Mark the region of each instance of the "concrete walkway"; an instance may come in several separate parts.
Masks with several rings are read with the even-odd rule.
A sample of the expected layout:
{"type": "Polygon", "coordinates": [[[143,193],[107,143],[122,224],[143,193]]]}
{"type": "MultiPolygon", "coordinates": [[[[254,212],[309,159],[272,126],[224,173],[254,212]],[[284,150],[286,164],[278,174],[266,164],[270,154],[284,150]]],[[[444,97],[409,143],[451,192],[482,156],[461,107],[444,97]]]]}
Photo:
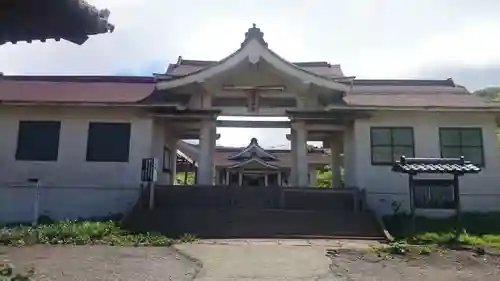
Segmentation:
{"type": "Polygon", "coordinates": [[[183,244],[174,246],[179,250],[203,263],[203,267],[197,276],[196,281],[207,281],[218,280],[222,281],[237,280],[317,280],[335,280],[330,270],[331,259],[326,256],[326,250],[343,248],[362,249],[378,243],[371,241],[314,240],[205,240],[192,244],[183,244]]]}

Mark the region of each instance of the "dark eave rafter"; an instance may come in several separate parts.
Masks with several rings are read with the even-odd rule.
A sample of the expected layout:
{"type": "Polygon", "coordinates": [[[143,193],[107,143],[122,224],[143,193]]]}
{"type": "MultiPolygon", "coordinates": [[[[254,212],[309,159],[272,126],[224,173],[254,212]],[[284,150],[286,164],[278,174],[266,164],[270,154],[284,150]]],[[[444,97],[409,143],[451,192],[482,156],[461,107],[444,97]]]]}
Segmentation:
{"type": "Polygon", "coordinates": [[[44,42],[48,39],[54,39],[57,41],[63,39],[79,45],[83,44],[89,37],[88,36],[102,33],[113,32],[114,26],[107,21],[110,14],[109,10],[100,10],[83,0],[4,0],[0,2],[0,17],[2,23],[0,25],[0,44],[11,42],[15,44],[20,41],[25,41],[29,43],[38,40],[44,42]]]}

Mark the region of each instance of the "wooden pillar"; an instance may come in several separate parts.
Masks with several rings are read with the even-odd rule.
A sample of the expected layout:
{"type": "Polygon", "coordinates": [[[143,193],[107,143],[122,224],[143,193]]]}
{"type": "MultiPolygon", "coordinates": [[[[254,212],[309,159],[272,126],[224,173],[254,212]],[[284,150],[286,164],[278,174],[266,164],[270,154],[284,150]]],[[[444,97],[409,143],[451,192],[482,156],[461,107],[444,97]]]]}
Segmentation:
{"type": "Polygon", "coordinates": [[[454,174],[453,185],[453,190],[454,200],[456,212],[456,228],[455,239],[458,241],[462,228],[461,215],[462,212],[461,207],[460,197],[459,184],[459,176],[458,174],[454,174]]]}
{"type": "Polygon", "coordinates": [[[414,181],[413,177],[415,176],[413,174],[409,174],[409,194],[411,218],[411,222],[410,228],[411,234],[414,234],[415,232],[415,213],[414,194],[415,188],[414,181]]]}

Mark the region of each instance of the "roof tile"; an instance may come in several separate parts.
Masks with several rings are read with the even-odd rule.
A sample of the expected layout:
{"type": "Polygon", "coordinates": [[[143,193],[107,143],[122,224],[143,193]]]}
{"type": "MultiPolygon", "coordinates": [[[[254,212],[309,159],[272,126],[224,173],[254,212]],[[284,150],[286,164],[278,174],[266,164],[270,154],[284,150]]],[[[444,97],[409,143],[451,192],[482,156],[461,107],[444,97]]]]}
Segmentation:
{"type": "Polygon", "coordinates": [[[396,161],[392,167],[392,171],[396,172],[409,174],[426,173],[442,173],[454,174],[477,173],[481,171],[479,167],[469,161],[465,161],[463,157],[461,158],[406,158],[402,156],[400,161],[396,161]]]}

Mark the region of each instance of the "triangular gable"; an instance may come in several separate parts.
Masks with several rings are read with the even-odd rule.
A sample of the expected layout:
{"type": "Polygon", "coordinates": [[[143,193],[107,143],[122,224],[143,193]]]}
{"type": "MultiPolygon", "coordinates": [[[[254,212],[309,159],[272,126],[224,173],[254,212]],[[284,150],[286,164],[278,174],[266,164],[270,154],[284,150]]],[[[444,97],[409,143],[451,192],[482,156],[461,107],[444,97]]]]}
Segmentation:
{"type": "Polygon", "coordinates": [[[156,86],[159,90],[169,89],[193,83],[202,82],[210,78],[233,69],[241,63],[246,60],[253,64],[258,63],[261,59],[270,64],[280,71],[287,75],[295,77],[307,83],[315,84],[322,87],[340,91],[348,91],[349,87],[334,80],[303,69],[287,61],[279,56],[268,48],[266,43],[263,38],[263,33],[255,25],[246,32],[246,39],[242,44],[241,48],[215,65],[191,73],[187,75],[178,77],[164,81],[159,81],[156,86]]]}
{"type": "Polygon", "coordinates": [[[275,165],[266,162],[258,158],[250,158],[250,159],[235,164],[227,167],[228,169],[241,168],[251,168],[256,169],[260,168],[269,169],[279,169],[279,167],[275,165]]]}
{"type": "Polygon", "coordinates": [[[230,160],[246,159],[256,157],[263,159],[269,159],[272,161],[277,161],[278,159],[277,157],[270,153],[266,151],[259,145],[257,140],[256,138],[252,138],[250,144],[244,149],[236,154],[229,157],[227,158],[230,160]]]}

